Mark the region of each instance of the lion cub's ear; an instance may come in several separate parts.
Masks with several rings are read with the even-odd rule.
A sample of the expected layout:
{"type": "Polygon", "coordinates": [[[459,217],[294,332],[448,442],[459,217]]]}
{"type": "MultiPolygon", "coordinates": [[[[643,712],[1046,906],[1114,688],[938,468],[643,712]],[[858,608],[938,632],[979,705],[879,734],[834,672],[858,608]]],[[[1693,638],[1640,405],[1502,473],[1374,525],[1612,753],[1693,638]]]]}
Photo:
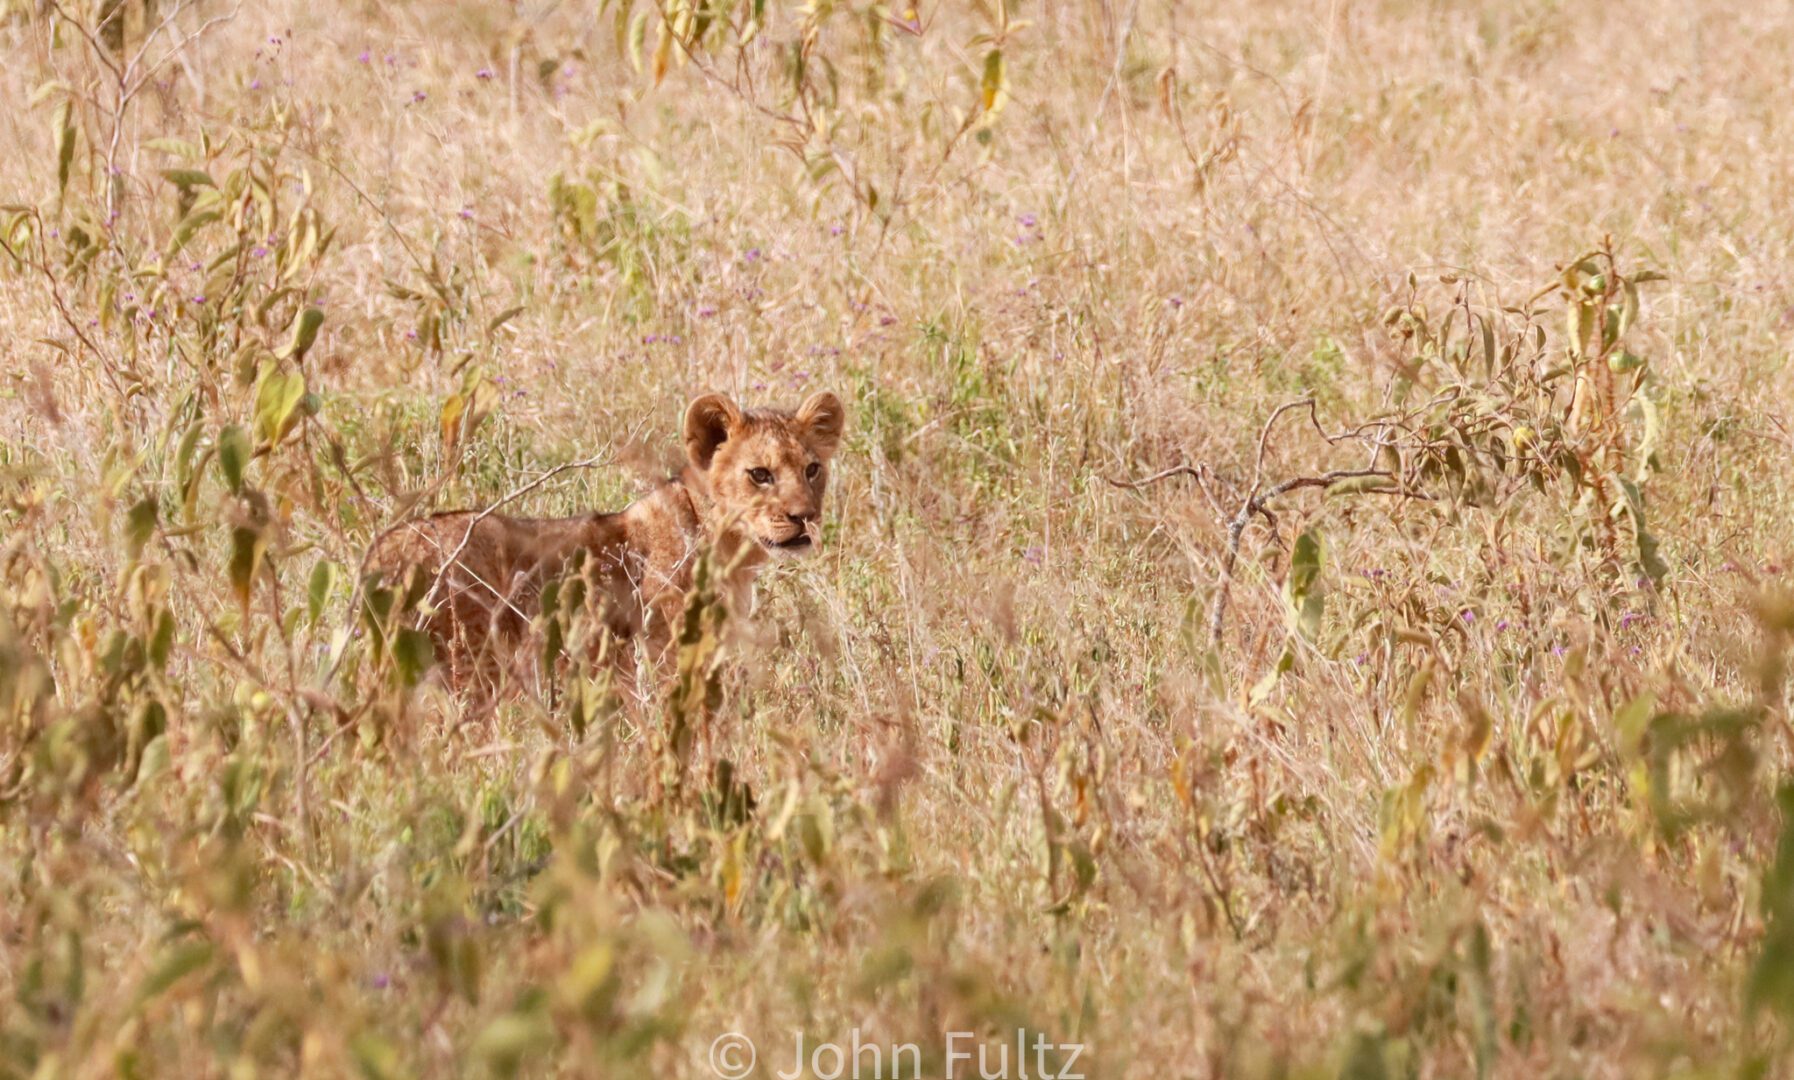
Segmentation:
{"type": "Polygon", "coordinates": [[[806,440],[817,455],[825,459],[831,457],[838,447],[845,425],[845,412],[841,400],[832,392],[820,391],[807,398],[795,414],[795,421],[804,432],[806,440]]]}
{"type": "Polygon", "coordinates": [[[742,416],[737,406],[723,394],[710,393],[693,400],[687,409],[684,425],[684,440],[690,461],[700,469],[708,469],[717,450],[741,424],[742,416]]]}

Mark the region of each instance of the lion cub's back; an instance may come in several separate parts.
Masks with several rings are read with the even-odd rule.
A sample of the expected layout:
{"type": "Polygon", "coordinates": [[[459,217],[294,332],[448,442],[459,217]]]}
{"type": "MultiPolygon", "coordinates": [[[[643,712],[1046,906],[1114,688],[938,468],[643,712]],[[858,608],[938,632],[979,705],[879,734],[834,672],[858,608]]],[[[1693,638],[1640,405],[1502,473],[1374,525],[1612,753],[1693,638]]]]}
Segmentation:
{"type": "Polygon", "coordinates": [[[415,568],[434,575],[450,557],[460,550],[459,562],[473,568],[491,562],[502,547],[503,518],[493,514],[481,520],[473,511],[450,511],[404,522],[379,535],[370,545],[363,566],[363,573],[379,572],[390,581],[396,581],[415,568]]]}

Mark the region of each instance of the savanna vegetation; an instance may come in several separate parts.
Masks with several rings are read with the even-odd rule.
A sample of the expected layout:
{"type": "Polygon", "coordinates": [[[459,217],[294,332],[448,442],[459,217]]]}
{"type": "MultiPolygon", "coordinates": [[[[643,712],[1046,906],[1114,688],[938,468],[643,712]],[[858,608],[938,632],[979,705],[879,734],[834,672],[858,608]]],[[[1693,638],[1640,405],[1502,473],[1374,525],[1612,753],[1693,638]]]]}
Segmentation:
{"type": "Polygon", "coordinates": [[[789,1070],[793,1040],[919,1045],[902,1075],[972,1075],[945,1033],[1085,1045],[1076,1071],[1098,1077],[1787,1076],[1794,989],[1794,809],[1786,663],[1794,624],[1786,357],[1794,320],[1794,14],[1779,4],[1458,0],[986,0],[893,7],[850,0],[590,0],[582,3],[0,0],[0,1076],[713,1076],[712,1039],[736,1031],[760,1044],[756,1076],[789,1070]],[[434,675],[428,639],[391,621],[392,593],[357,576],[368,540],[411,514],[470,505],[540,515],[619,507],[675,465],[682,406],[705,389],[785,406],[826,387],[849,405],[819,556],[765,576],[749,630],[698,593],[665,689],[644,702],[565,645],[589,631],[578,604],[546,597],[532,639],[550,662],[491,710],[469,708],[434,675]]]}

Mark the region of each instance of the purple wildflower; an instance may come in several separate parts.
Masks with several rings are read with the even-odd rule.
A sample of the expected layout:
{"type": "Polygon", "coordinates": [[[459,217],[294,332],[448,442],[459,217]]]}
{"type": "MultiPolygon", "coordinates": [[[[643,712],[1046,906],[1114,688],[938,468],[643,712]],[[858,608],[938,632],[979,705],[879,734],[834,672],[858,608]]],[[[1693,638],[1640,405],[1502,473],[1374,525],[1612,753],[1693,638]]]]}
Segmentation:
{"type": "Polygon", "coordinates": [[[482,67],[475,72],[475,77],[482,81],[490,81],[494,76],[493,71],[487,67],[482,67]]]}
{"type": "Polygon", "coordinates": [[[413,94],[411,99],[413,103],[420,103],[427,98],[427,92],[420,90],[416,90],[413,94]]]}
{"type": "Polygon", "coordinates": [[[370,63],[370,52],[364,48],[359,54],[357,58],[358,62],[364,65],[370,63]]]}
{"type": "Polygon", "coordinates": [[[748,250],[744,255],[744,261],[751,263],[758,262],[762,257],[762,253],[760,248],[756,247],[748,250]]]}
{"type": "Polygon", "coordinates": [[[254,90],[258,90],[262,87],[262,83],[260,79],[256,77],[249,85],[249,89],[254,90]]]}
{"type": "Polygon", "coordinates": [[[1028,229],[1033,229],[1037,227],[1037,216],[1031,213],[1026,213],[1019,216],[1018,221],[1021,226],[1028,229]]]}
{"type": "Polygon", "coordinates": [[[1034,566],[1040,566],[1043,560],[1044,554],[1043,548],[1039,546],[1029,546],[1022,554],[1024,561],[1034,566]]]}
{"type": "Polygon", "coordinates": [[[257,245],[252,250],[251,255],[255,258],[261,258],[266,257],[269,253],[268,247],[257,245]]]}

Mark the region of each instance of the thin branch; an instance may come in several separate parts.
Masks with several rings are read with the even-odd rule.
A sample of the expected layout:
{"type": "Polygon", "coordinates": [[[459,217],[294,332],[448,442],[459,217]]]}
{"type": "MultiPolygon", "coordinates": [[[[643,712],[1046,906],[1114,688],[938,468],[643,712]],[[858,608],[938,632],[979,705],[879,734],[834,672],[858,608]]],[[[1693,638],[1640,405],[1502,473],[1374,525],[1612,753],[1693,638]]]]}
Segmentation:
{"type": "MultiPolygon", "coordinates": [[[[564,463],[546,471],[533,480],[509,493],[476,514],[468,524],[462,539],[439,569],[422,603],[427,606],[433,603],[445,577],[452,568],[456,566],[469,544],[478,525],[501,508],[542,485],[552,478],[570,470],[591,468],[610,463],[612,455],[606,452],[574,462],[564,463]]],[[[508,598],[501,597],[509,605],[508,598]]]]}
{"type": "Polygon", "coordinates": [[[1105,477],[1105,481],[1113,486],[1129,490],[1138,490],[1175,476],[1186,475],[1203,482],[1204,466],[1193,467],[1186,465],[1177,465],[1148,476],[1133,480],[1105,477]]]}
{"type": "MultiPolygon", "coordinates": [[[[1227,544],[1208,621],[1211,645],[1218,645],[1223,633],[1226,610],[1245,529],[1254,516],[1262,517],[1275,532],[1279,521],[1270,504],[1288,493],[1305,489],[1329,489],[1348,480],[1371,478],[1389,481],[1390,486],[1366,488],[1361,494],[1393,495],[1407,499],[1432,501],[1433,496],[1410,488],[1396,472],[1375,467],[1333,470],[1315,475],[1298,475],[1264,487],[1264,467],[1276,425],[1286,413],[1306,408],[1314,430],[1331,445],[1357,434],[1360,442],[1368,439],[1363,433],[1374,425],[1365,425],[1348,434],[1329,436],[1319,423],[1314,398],[1308,397],[1278,405],[1261,429],[1250,484],[1230,518],[1222,510],[1208,482],[1211,472],[1206,464],[1180,464],[1137,479],[1103,477],[1113,487],[1136,491],[1175,477],[1186,476],[1194,478],[1219,519],[1226,521],[1227,544]]],[[[1409,433],[1399,424],[1377,425],[1377,436],[1390,425],[1409,433]]],[[[1372,443],[1373,456],[1383,442],[1372,443]]]]}

